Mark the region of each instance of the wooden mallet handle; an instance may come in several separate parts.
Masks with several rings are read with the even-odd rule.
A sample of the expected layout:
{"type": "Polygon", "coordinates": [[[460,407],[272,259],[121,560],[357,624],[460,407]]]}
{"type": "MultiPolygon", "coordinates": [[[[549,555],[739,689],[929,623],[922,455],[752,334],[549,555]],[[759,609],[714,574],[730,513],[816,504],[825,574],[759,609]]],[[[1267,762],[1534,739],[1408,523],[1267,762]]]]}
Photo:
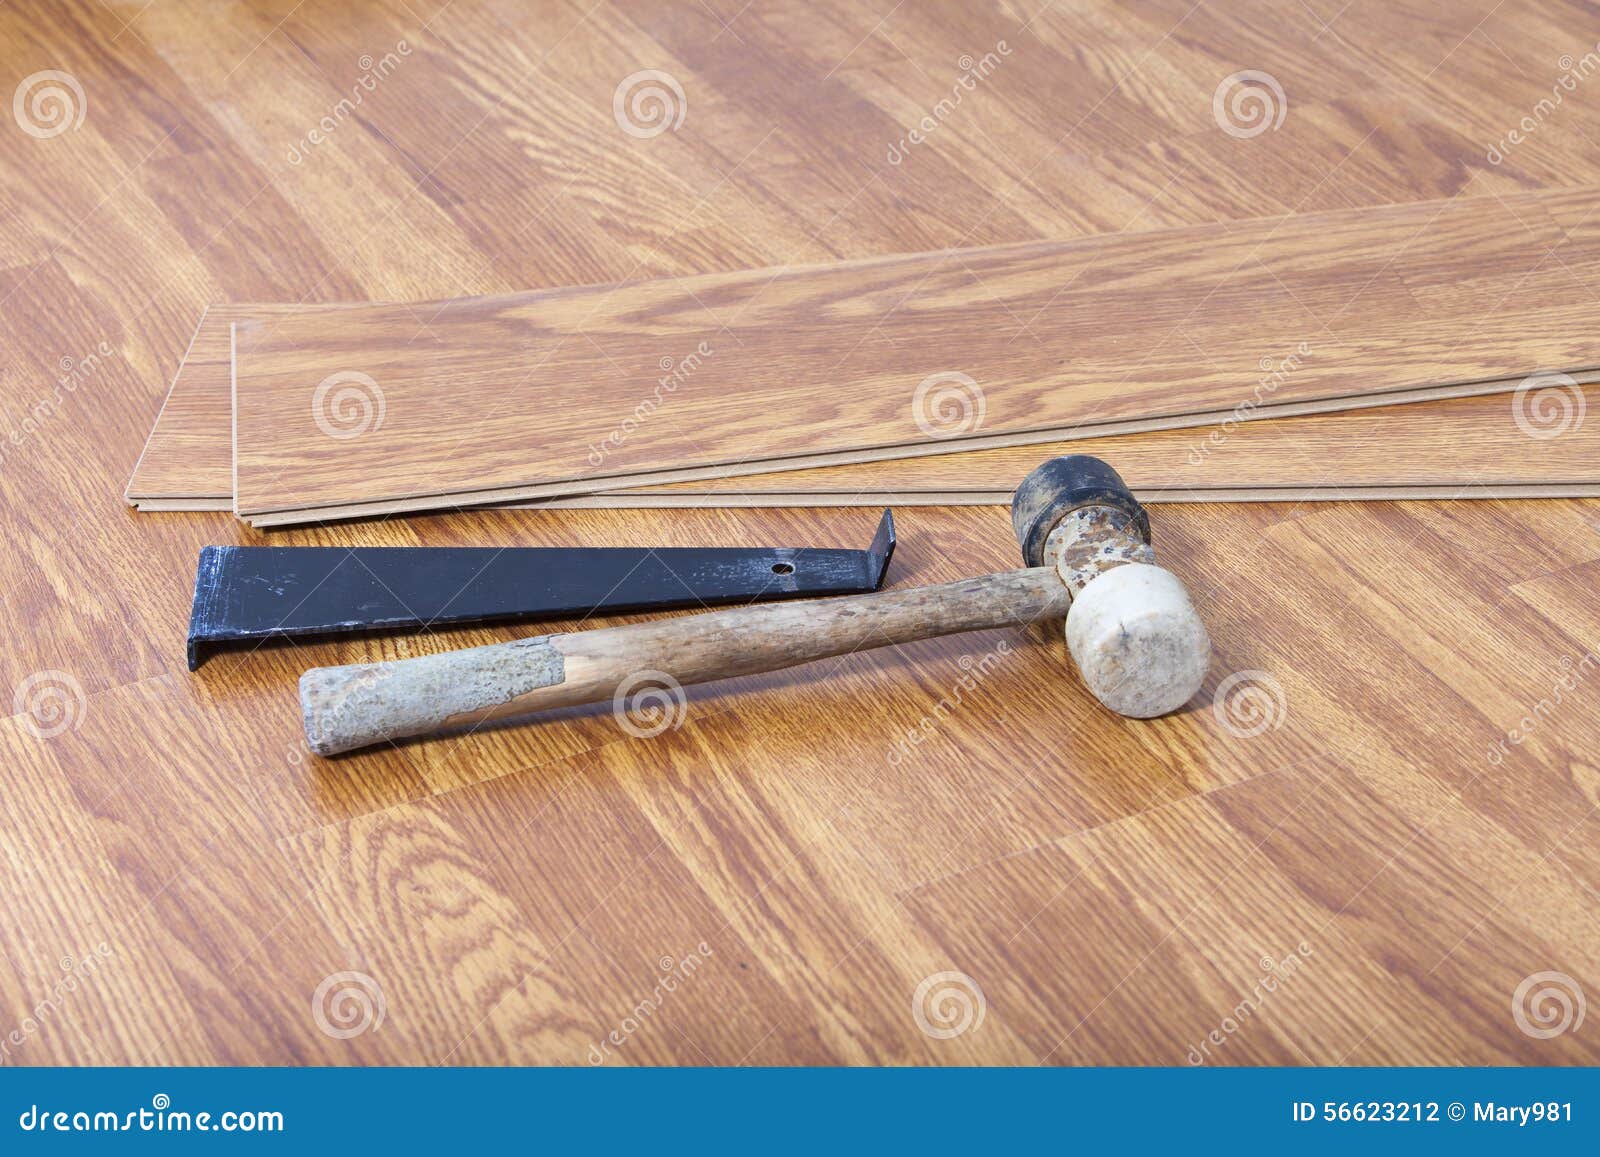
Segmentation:
{"type": "Polygon", "coordinates": [[[1034,567],[928,587],[806,602],[765,604],[627,626],[557,634],[403,660],[307,670],[299,682],[307,741],[317,754],[328,756],[381,742],[545,709],[605,701],[652,683],[669,687],[779,669],[867,648],[1066,616],[1073,597],[1054,567],[1034,567]]]}
{"type": "Polygon", "coordinates": [[[1084,682],[1104,705],[1125,716],[1147,718],[1178,709],[1200,688],[1210,661],[1210,640],[1179,578],[1155,564],[1146,513],[1115,471],[1100,459],[1076,454],[1048,461],[1028,475],[1012,499],[1013,524],[1028,568],[918,589],[812,602],[754,606],[632,626],[568,633],[388,663],[312,669],[299,682],[305,729],[312,751],[328,756],[379,742],[550,708],[611,700],[621,709],[635,697],[649,703],[693,683],[782,668],[866,648],[1066,616],[1067,644],[1084,682]]]}

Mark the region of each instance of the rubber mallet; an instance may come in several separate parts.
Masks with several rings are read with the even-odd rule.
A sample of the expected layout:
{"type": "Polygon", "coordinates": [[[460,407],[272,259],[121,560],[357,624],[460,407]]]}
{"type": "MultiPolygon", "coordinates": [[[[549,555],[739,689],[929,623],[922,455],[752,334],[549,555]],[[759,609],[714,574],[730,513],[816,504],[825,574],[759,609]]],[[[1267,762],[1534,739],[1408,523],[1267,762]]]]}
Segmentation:
{"type": "Polygon", "coordinates": [[[1087,686],[1104,705],[1124,716],[1147,718],[1177,710],[1199,690],[1209,666],[1210,640],[1179,578],[1155,564],[1146,512],[1113,469],[1098,458],[1075,454],[1051,460],[1032,472],[1013,495],[1012,517],[1027,568],[934,586],[806,602],[749,606],[647,623],[543,636],[397,661],[310,669],[299,680],[304,727],[311,750],[324,757],[382,742],[548,709],[614,699],[644,674],[661,683],[685,685],[773,670],[870,648],[963,632],[1019,626],[1065,616],[1068,647],[1087,686]]]}

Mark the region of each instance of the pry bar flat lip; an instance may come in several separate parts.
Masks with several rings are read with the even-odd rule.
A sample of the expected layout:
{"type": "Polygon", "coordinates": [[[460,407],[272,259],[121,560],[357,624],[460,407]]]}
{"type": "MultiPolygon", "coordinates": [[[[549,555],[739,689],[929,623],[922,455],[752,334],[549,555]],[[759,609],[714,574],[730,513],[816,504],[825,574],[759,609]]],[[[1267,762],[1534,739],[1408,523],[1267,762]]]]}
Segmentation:
{"type": "Polygon", "coordinates": [[[226,645],[363,632],[421,630],[429,627],[726,604],[808,596],[871,592],[881,587],[896,543],[892,512],[885,509],[870,546],[864,550],[823,548],[573,547],[203,547],[199,556],[187,646],[188,669],[195,671],[212,651],[226,645]]]}

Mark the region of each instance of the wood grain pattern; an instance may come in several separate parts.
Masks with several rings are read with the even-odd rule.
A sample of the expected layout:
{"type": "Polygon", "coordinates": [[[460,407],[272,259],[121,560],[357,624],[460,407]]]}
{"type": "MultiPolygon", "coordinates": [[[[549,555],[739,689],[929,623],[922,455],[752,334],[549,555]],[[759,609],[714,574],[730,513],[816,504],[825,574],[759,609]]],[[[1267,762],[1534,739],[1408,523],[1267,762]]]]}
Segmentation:
{"type": "Polygon", "coordinates": [[[884,493],[975,491],[1007,496],[1040,460],[1061,454],[1086,453],[1109,459],[1144,500],[1157,502],[1224,489],[1241,490],[1434,487],[1438,492],[1464,495],[1506,486],[1593,486],[1600,481],[1600,423],[1587,419],[1597,391],[1552,378],[1535,378],[1527,390],[1312,416],[1279,418],[1058,443],[740,477],[729,482],[701,481],[653,489],[654,494],[715,493],[722,496],[814,493],[870,497],[884,493]]]}
{"type": "MultiPolygon", "coordinates": [[[[1249,401],[1204,429],[1190,426],[1093,438],[1087,430],[1071,441],[736,476],[616,492],[586,507],[627,508],[637,495],[662,504],[672,495],[697,495],[701,505],[761,501],[804,505],[811,494],[820,498],[894,496],[898,502],[934,503],[939,497],[981,493],[983,501],[1004,501],[1017,482],[1042,459],[1074,451],[1112,458],[1146,501],[1180,500],[1190,492],[1269,493],[1274,490],[1329,498],[1426,486],[1437,495],[1509,494],[1514,486],[1548,496],[1575,496],[1596,485],[1594,466],[1600,459],[1600,426],[1585,422],[1593,373],[1505,380],[1494,387],[1496,394],[1354,409],[1326,416],[1260,417],[1291,406],[1272,407],[1279,377],[1293,373],[1303,359],[1295,356],[1263,366],[1249,401]]],[[[232,509],[231,348],[227,328],[242,317],[274,317],[297,307],[213,306],[203,316],[128,485],[127,500],[144,510],[232,509]]]]}
{"type": "MultiPolygon", "coordinates": [[[[36,138],[0,115],[0,592],[10,626],[0,676],[13,712],[0,728],[0,1059],[7,1063],[573,1063],[752,1063],[1177,1063],[1217,1030],[1205,1063],[1596,1063],[1600,872],[1594,654],[1600,650],[1600,501],[1174,505],[1153,512],[1157,548],[1200,598],[1220,659],[1198,710],[1150,725],[1109,720],[1074,683],[1057,631],[933,640],[696,689],[680,727],[640,741],[602,709],[357,755],[331,769],[305,755],[293,685],[306,666],[409,657],[573,624],[271,647],[182,669],[197,548],[262,540],[228,512],[144,518],[120,496],[202,310],[217,301],[415,301],[1364,208],[1600,184],[1590,80],[1497,165],[1485,151],[1549,94],[1559,57],[1594,41],[1588,9],[1556,0],[1310,4],[878,2],[521,4],[492,0],[242,0],[234,4],[13,0],[0,7],[0,97],[42,69],[71,72],[88,102],[78,128],[36,138]],[[617,129],[611,101],[620,80],[648,67],[671,72],[689,99],[681,128],[644,140],[617,129]],[[1212,93],[1241,68],[1270,71],[1289,97],[1283,124],[1249,139],[1227,135],[1211,117],[1212,93]],[[1537,1040],[1517,1028],[1510,1001],[1525,977],[1547,970],[1570,975],[1592,1003],[1582,1028],[1537,1040]],[[930,975],[966,973],[986,999],[983,1023],[946,1040],[919,1029],[911,998],[930,975]],[[385,1001],[381,1029],[330,1037],[312,1011],[318,987],[347,971],[365,974],[385,1001]],[[1000,37],[1016,51],[896,166],[884,155],[1000,37]],[[402,37],[415,51],[295,164],[288,153],[402,37]],[[1241,672],[1278,711],[1263,729],[1206,703],[1241,672]],[[1230,1035],[1221,1022],[1304,941],[1303,967],[1230,1035]],[[43,1000],[103,942],[112,955],[41,1019],[43,1000]],[[693,955],[696,970],[641,1020],[640,1003],[693,955]],[[74,722],[51,738],[50,687],[74,722]]],[[[273,541],[327,545],[855,542],[870,534],[877,511],[474,511],[284,530],[273,541]]],[[[892,583],[945,582],[1018,564],[1002,510],[905,510],[892,583]]],[[[1595,220],[1583,204],[1549,214],[1561,231],[1508,302],[1546,327],[1592,298],[1595,220]]],[[[1431,308],[1499,307],[1481,285],[1424,271],[1408,293],[1431,308]]]]}
{"type": "Polygon", "coordinates": [[[580,493],[601,478],[672,482],[694,467],[757,473],[767,460],[895,446],[905,453],[941,452],[987,438],[1049,441],[1104,423],[1228,410],[1260,395],[1264,350],[1295,362],[1272,380],[1274,403],[1307,402],[1471,382],[1540,367],[1573,371],[1600,361],[1590,302],[1541,304],[1537,315],[1513,301],[1490,313],[1425,310],[1407,285],[1444,281],[1497,281],[1509,298],[1562,233],[1535,197],[1491,198],[1239,223],[1225,230],[1171,231],[434,303],[288,314],[235,324],[235,510],[261,524],[379,509],[397,510],[580,493]],[[1204,334],[1206,361],[1172,339],[1189,326],[1204,334]],[[1332,308],[1332,326],[1314,319],[1332,308]]]}
{"type": "Polygon", "coordinates": [[[211,304],[201,316],[124,492],[128,502],[138,505],[141,500],[230,499],[233,487],[232,408],[232,324],[241,317],[269,315],[285,306],[211,304]]]}

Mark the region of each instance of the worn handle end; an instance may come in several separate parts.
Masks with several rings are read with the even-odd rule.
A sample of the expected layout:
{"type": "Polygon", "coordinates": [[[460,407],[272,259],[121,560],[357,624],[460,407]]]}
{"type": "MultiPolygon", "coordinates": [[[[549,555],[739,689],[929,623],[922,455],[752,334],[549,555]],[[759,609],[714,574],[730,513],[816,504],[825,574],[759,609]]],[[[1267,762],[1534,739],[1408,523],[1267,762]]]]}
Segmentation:
{"type": "Polygon", "coordinates": [[[331,756],[384,741],[427,733],[460,723],[494,717],[531,692],[564,682],[564,658],[546,635],[512,642],[395,661],[308,669],[299,684],[304,729],[310,750],[321,756],[331,756]]]}

